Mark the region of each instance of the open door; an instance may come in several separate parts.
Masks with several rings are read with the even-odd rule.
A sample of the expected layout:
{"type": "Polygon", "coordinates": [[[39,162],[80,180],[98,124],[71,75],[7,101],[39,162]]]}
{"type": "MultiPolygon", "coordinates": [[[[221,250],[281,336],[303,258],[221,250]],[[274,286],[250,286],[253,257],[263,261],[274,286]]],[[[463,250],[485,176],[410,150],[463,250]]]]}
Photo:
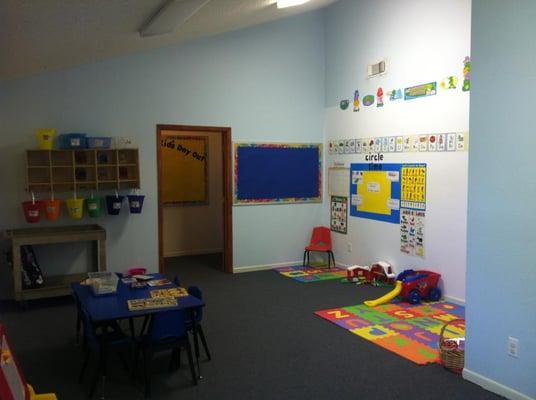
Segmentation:
{"type": "MultiPolygon", "coordinates": [[[[165,263],[164,244],[164,227],[165,209],[169,205],[171,196],[176,196],[172,201],[182,206],[189,207],[188,202],[193,207],[211,204],[212,210],[215,206],[222,213],[220,219],[222,232],[223,271],[233,273],[232,236],[232,171],[231,128],[223,127],[190,126],[180,125],[157,125],[158,197],[158,224],[159,246],[159,271],[164,272],[165,263]],[[215,199],[214,192],[209,200],[208,189],[197,189],[202,183],[204,172],[205,186],[211,178],[206,170],[199,170],[199,162],[207,162],[202,158],[206,155],[200,150],[208,138],[209,142],[218,143],[218,146],[213,146],[212,153],[214,157],[214,149],[219,152],[212,160],[217,159],[221,165],[212,165],[212,171],[218,174],[217,179],[221,179],[221,189],[215,199]],[[181,169],[186,172],[186,176],[195,175],[202,181],[194,183],[195,188],[186,193],[178,191],[170,196],[170,179],[179,179],[181,178],[164,170],[169,167],[168,155],[171,148],[178,155],[182,156],[174,170],[181,169]],[[188,148],[184,143],[190,144],[192,148],[188,148]],[[222,204],[218,208],[218,203],[222,204]]],[[[211,151],[208,147],[208,156],[211,151]]]]}

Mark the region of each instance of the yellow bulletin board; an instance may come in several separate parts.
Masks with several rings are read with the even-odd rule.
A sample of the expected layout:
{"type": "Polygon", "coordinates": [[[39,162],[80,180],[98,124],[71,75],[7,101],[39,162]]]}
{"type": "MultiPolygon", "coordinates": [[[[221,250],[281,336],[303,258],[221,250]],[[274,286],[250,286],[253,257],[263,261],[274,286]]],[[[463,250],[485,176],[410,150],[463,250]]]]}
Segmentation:
{"type": "Polygon", "coordinates": [[[161,177],[162,181],[161,190],[162,200],[163,204],[174,204],[178,205],[185,204],[204,204],[208,203],[208,169],[207,165],[208,149],[208,137],[198,136],[163,135],[160,142],[161,150],[161,177]]]}
{"type": "Polygon", "coordinates": [[[387,179],[388,175],[385,171],[363,171],[362,183],[357,186],[357,194],[361,196],[362,201],[357,208],[361,212],[387,215],[391,215],[391,210],[388,206],[388,202],[391,197],[391,181],[387,179]]]}

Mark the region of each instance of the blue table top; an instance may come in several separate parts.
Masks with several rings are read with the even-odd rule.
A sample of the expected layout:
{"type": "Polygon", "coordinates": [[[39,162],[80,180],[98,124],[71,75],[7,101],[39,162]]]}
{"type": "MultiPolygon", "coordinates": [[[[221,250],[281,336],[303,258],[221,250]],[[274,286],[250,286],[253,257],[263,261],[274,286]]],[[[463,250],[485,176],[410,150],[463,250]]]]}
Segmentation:
{"type": "MultiPolygon", "coordinates": [[[[144,316],[172,310],[178,310],[195,308],[205,305],[203,301],[191,295],[177,298],[178,305],[174,307],[151,309],[136,311],[129,311],[127,301],[135,299],[151,298],[149,291],[157,289],[163,289],[177,287],[175,284],[135,289],[131,288],[129,284],[125,284],[119,279],[117,293],[103,296],[95,296],[89,286],[78,283],[73,283],[71,287],[78,297],[81,303],[84,308],[95,322],[115,320],[144,316]]],[[[162,279],[164,278],[160,273],[151,274],[156,279],[162,279]]]]}

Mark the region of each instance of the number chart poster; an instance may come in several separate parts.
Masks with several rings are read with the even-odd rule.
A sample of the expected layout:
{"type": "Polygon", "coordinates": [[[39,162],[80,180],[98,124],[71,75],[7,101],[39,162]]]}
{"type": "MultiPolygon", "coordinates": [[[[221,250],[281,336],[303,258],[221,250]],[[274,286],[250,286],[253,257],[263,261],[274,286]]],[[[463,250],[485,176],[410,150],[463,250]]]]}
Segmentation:
{"type": "Polygon", "coordinates": [[[331,221],[330,223],[331,231],[340,233],[347,234],[347,197],[339,196],[331,196],[331,221]]]}
{"type": "Polygon", "coordinates": [[[377,220],[397,224],[400,222],[401,170],[404,164],[379,164],[358,163],[351,164],[350,173],[350,195],[351,193],[350,215],[352,216],[377,220]]]}

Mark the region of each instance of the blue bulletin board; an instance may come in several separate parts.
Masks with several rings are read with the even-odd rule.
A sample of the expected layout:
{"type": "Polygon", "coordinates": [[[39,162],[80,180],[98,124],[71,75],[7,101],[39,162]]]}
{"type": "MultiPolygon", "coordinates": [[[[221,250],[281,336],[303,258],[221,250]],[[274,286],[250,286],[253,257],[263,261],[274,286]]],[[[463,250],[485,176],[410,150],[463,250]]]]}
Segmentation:
{"type": "Polygon", "coordinates": [[[322,177],[321,173],[322,161],[322,144],[273,144],[251,143],[237,143],[234,147],[234,204],[240,205],[322,202],[322,177]]]}

